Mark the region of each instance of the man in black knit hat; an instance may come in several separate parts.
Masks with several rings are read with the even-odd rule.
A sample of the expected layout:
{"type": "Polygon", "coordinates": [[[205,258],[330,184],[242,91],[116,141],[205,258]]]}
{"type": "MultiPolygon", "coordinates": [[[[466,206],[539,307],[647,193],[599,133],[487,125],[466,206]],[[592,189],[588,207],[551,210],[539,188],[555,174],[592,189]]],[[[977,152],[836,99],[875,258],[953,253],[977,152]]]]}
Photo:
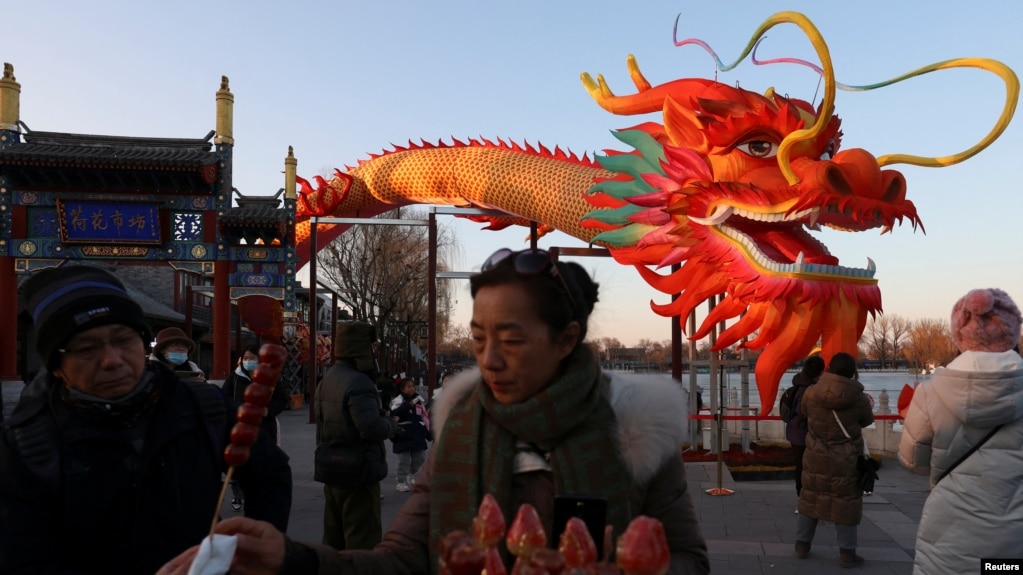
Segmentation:
{"type": "MultiPolygon", "coordinates": [[[[147,361],[146,348],[151,335],[139,305],[129,297],[120,281],[106,271],[90,266],[68,266],[36,272],[25,281],[19,293],[23,310],[31,316],[37,339],[36,348],[45,367],[25,389],[0,438],[0,573],[74,572],[79,573],[154,573],[164,562],[203,539],[216,512],[222,473],[227,469],[223,456],[237,405],[213,385],[183,383],[170,368],[147,361]]],[[[247,494],[246,514],[286,530],[291,500],[291,473],[288,459],[271,438],[261,435],[251,450],[250,460],[234,473],[247,494]]]]}

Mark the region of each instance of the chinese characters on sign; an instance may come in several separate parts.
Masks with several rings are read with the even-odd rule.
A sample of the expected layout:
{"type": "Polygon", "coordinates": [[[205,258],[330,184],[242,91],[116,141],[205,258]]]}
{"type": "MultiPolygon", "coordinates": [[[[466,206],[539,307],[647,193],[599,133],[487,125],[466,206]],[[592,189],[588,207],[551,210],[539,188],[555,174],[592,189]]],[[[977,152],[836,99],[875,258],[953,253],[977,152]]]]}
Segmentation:
{"type": "Polygon", "coordinates": [[[130,203],[71,201],[56,200],[62,241],[70,243],[131,243],[158,244],[162,243],[161,228],[161,220],[158,204],[152,203],[130,203]]]}

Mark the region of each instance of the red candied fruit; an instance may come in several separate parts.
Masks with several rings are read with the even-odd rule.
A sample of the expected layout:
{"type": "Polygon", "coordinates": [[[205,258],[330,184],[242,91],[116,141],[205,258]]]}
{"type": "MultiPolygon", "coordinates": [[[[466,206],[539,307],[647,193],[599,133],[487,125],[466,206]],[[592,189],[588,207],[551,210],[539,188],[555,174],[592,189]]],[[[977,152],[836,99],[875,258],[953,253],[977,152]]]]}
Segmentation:
{"type": "Polygon", "coordinates": [[[266,407],[269,403],[271,396],[273,392],[273,388],[257,382],[253,382],[248,385],[244,392],[244,402],[261,407],[266,407]]]}
{"type": "Polygon", "coordinates": [[[258,352],[259,362],[267,364],[272,368],[279,370],[283,365],[287,358],[287,350],[282,346],[274,344],[263,344],[258,352]]]}
{"type": "Polygon", "coordinates": [[[237,419],[238,421],[258,426],[261,422],[263,417],[263,407],[254,405],[248,403],[244,403],[237,409],[237,419]]]}
{"type": "Polygon", "coordinates": [[[238,467],[246,463],[250,454],[250,446],[246,445],[244,446],[232,443],[225,448],[224,457],[227,464],[232,467],[238,467]]]}
{"type": "Polygon", "coordinates": [[[250,446],[254,444],[259,434],[259,427],[255,425],[243,422],[238,422],[233,427],[230,436],[230,440],[232,444],[236,444],[242,446],[250,446]]]}
{"type": "Polygon", "coordinates": [[[252,379],[253,383],[258,383],[270,387],[271,389],[276,385],[280,372],[280,368],[274,368],[265,363],[261,363],[252,371],[252,379]]]}

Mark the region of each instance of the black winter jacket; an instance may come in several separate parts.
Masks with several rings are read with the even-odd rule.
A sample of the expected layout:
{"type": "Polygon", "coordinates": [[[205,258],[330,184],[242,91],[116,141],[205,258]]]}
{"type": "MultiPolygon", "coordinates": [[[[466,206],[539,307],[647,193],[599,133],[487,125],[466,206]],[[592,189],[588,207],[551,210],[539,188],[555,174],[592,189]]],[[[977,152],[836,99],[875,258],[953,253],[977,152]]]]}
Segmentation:
{"type": "MultiPolygon", "coordinates": [[[[160,394],[149,416],[129,428],[82,413],[61,398],[61,382],[44,372],[29,385],[3,429],[0,450],[0,574],[152,574],[167,561],[200,541],[209,531],[226,467],[222,453],[228,442],[237,404],[221,395],[219,388],[209,399],[224,402],[223,418],[217,423],[201,408],[197,394],[166,367],[149,365],[160,394]],[[52,430],[53,469],[42,476],[28,466],[21,454],[26,442],[15,438],[29,429],[39,430],[36,418],[52,418],[43,429],[52,430]]],[[[245,515],[273,523],[279,529],[286,530],[291,502],[291,472],[287,456],[268,437],[261,437],[252,448],[250,460],[234,472],[246,495],[245,515]]]]}
{"type": "Polygon", "coordinates": [[[416,395],[409,399],[400,394],[391,402],[390,416],[397,419],[399,430],[392,440],[392,448],[394,453],[401,453],[413,451],[424,451],[428,448],[427,441],[432,439],[430,432],[424,424],[422,417],[417,412],[416,404],[423,405],[423,400],[420,396],[416,395]]]}
{"type": "Polygon", "coordinates": [[[804,394],[810,386],[816,383],[816,380],[812,379],[803,372],[798,372],[793,377],[793,386],[796,387],[793,399],[793,408],[794,412],[792,417],[786,425],[786,436],[788,440],[792,445],[805,446],[808,430],[806,413],[802,406],[804,394]]]}
{"type": "Polygon", "coordinates": [[[388,416],[384,415],[376,385],[369,375],[356,369],[354,365],[344,360],[338,360],[327,371],[317,386],[314,400],[317,443],[328,443],[336,441],[345,445],[365,449],[366,457],[365,466],[372,468],[374,475],[387,476],[387,467],[384,440],[393,437],[397,430],[397,423],[388,416]]]}

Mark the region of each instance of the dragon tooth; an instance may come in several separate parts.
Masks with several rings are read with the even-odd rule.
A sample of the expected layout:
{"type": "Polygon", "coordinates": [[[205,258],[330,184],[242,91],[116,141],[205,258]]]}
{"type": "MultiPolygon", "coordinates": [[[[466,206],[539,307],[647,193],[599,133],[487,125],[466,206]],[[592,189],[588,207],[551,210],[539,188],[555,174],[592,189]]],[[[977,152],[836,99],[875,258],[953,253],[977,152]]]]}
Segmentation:
{"type": "Polygon", "coordinates": [[[803,251],[800,251],[794,263],[798,267],[802,266],[803,262],[804,264],[804,259],[805,255],[803,251]]]}
{"type": "Polygon", "coordinates": [[[689,220],[702,225],[708,226],[721,224],[731,216],[734,210],[731,206],[719,205],[715,210],[715,212],[706,218],[701,218],[692,216],[688,216],[689,220]]]}
{"type": "Polygon", "coordinates": [[[876,265],[874,261],[869,257],[867,257],[868,264],[866,269],[871,272],[876,272],[876,265]]]}

